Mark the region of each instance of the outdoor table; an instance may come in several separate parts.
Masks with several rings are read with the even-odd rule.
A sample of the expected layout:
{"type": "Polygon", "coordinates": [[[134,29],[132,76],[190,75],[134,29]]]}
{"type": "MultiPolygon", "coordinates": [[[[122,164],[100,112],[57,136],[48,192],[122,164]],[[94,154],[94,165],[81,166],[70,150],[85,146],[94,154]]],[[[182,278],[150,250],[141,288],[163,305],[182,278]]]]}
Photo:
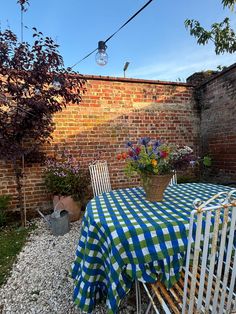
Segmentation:
{"type": "Polygon", "coordinates": [[[193,208],[193,202],[197,197],[204,201],[221,191],[229,191],[229,187],[210,184],[196,183],[171,185],[166,189],[163,202],[150,202],[146,200],[144,191],[141,187],[114,190],[95,197],[88,203],[82,224],[81,234],[76,254],[76,258],[72,267],[72,276],[75,280],[74,301],[83,311],[90,313],[94,308],[97,302],[105,298],[109,313],[116,313],[121,299],[125,296],[130,289],[135,279],[146,282],[154,282],[159,279],[169,288],[179,279],[182,268],[185,262],[190,213],[193,208]]]}

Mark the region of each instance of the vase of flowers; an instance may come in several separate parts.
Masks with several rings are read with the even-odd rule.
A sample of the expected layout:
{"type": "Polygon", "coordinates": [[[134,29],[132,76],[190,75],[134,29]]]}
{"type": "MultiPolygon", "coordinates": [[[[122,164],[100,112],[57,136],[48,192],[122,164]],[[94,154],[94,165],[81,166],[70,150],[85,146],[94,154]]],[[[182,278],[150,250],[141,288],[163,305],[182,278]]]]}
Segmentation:
{"type": "Polygon", "coordinates": [[[81,207],[85,199],[87,193],[87,189],[90,182],[88,172],[82,169],[76,159],[70,155],[65,152],[55,158],[48,158],[45,163],[44,177],[45,185],[49,193],[51,193],[53,197],[53,201],[54,207],[58,204],[57,206],[68,211],[70,219],[70,221],[75,221],[79,219],[81,214],[81,207]]]}
{"type": "Polygon", "coordinates": [[[130,142],[127,143],[128,149],[127,153],[118,154],[118,159],[126,159],[126,166],[125,170],[127,175],[131,175],[135,173],[140,175],[141,181],[145,192],[147,200],[154,202],[155,201],[162,201],[164,192],[170,181],[173,174],[173,170],[182,169],[188,166],[193,159],[192,152],[193,152],[191,148],[187,146],[176,146],[172,144],[165,143],[159,140],[154,140],[154,141],[147,137],[141,139],[137,145],[130,142]]]}
{"type": "Polygon", "coordinates": [[[164,192],[168,185],[169,185],[172,175],[172,174],[155,175],[150,173],[151,174],[141,174],[141,180],[143,188],[146,194],[146,199],[152,202],[161,201],[163,200],[164,192]]]}

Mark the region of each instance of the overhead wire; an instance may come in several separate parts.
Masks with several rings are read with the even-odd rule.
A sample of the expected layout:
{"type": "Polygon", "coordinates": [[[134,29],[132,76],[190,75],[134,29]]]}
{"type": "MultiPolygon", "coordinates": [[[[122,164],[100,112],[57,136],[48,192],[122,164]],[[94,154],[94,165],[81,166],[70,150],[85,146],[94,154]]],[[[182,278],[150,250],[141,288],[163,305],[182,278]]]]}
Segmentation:
{"type": "MultiPolygon", "coordinates": [[[[142,11],[154,0],[150,0],[134,14],[116,31],[105,40],[104,43],[106,43],[113,37],[124,27],[133,19],[142,11]]],[[[97,48],[95,49],[89,53],[84,57],[70,67],[68,68],[72,69],[77,65],[87,58],[99,49],[97,48]]]]}
{"type": "MultiPolygon", "coordinates": [[[[113,37],[123,28],[132,20],[142,11],[154,0],[150,0],[143,6],[134,14],[123,24],[111,35],[103,42],[106,43],[113,37]]],[[[89,53],[84,57],[80,60],[70,67],[68,68],[72,69],[73,68],[91,55],[99,49],[97,48],[95,49],[89,53]]],[[[23,41],[23,14],[21,14],[21,41],[23,41]]],[[[20,111],[24,112],[35,117],[35,115],[24,109],[20,107],[17,108],[21,110],[20,111]]],[[[21,9],[21,13],[23,13],[22,11],[21,9]]]]}

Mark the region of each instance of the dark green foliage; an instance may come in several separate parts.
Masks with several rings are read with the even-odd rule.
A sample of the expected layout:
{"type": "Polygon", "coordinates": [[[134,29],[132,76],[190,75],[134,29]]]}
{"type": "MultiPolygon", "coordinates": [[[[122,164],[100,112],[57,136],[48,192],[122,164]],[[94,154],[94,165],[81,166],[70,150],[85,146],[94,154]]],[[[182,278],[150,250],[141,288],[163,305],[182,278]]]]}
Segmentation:
{"type": "Polygon", "coordinates": [[[177,183],[179,184],[184,183],[188,183],[199,182],[199,178],[195,177],[196,176],[186,175],[179,175],[178,173],[177,183]]]}
{"type": "Polygon", "coordinates": [[[211,167],[212,165],[212,158],[208,156],[204,156],[203,159],[203,165],[206,167],[211,167]]]}
{"type": "Polygon", "coordinates": [[[20,5],[21,9],[22,12],[26,12],[27,10],[28,5],[29,7],[29,1],[27,0],[19,0],[16,2],[20,5]]]}
{"type": "Polygon", "coordinates": [[[10,200],[11,200],[11,197],[8,195],[1,195],[0,198],[0,227],[4,226],[6,224],[7,220],[7,216],[6,209],[8,208],[10,200]]]}
{"type": "Polygon", "coordinates": [[[69,171],[66,172],[64,177],[59,176],[51,172],[46,173],[45,176],[45,184],[48,191],[50,193],[54,195],[68,196],[72,196],[75,200],[83,200],[84,195],[86,194],[89,182],[89,176],[87,172],[81,170],[79,173],[75,174],[69,171]]]}
{"type": "Polygon", "coordinates": [[[82,169],[78,161],[70,155],[64,151],[61,156],[59,155],[55,158],[48,158],[45,163],[46,167],[45,172],[45,184],[48,192],[54,195],[69,196],[73,196],[74,200],[78,200],[83,201],[84,196],[87,194],[87,189],[90,182],[90,177],[87,170],[82,169]]]}
{"type": "Polygon", "coordinates": [[[236,0],[222,0],[222,5],[223,3],[224,8],[227,7],[231,9],[232,11],[234,9],[236,2],[236,0]]]}
{"type": "MultiPolygon", "coordinates": [[[[217,23],[213,23],[210,30],[207,30],[201,26],[200,22],[196,20],[190,19],[186,19],[185,24],[186,28],[189,29],[191,35],[197,38],[197,43],[200,45],[206,45],[209,41],[213,42],[215,46],[215,50],[216,54],[220,54],[225,52],[232,53],[236,52],[236,35],[234,29],[231,27],[229,18],[227,17],[221,22],[217,23]]],[[[234,11],[235,8],[236,0],[222,0],[223,7],[227,7],[234,11]]]]}

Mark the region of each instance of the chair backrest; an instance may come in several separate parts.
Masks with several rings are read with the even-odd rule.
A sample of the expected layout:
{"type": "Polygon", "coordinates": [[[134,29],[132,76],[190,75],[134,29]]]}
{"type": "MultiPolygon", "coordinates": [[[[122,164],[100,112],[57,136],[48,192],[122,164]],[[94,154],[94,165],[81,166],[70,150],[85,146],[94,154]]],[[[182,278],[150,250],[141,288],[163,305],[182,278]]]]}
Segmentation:
{"type": "Polygon", "coordinates": [[[91,178],[91,182],[94,196],[96,196],[104,192],[108,192],[111,191],[111,187],[109,173],[107,163],[106,161],[102,162],[98,161],[97,163],[89,165],[89,169],[91,178]]]}
{"type": "Polygon", "coordinates": [[[169,186],[171,186],[177,184],[177,175],[175,170],[173,170],[173,175],[170,181],[169,186]]]}
{"type": "Polygon", "coordinates": [[[236,277],[236,259],[235,250],[236,214],[236,189],[229,192],[221,192],[202,204],[199,199],[195,201],[195,209],[191,212],[189,229],[189,233],[185,274],[183,307],[182,313],[229,313],[236,310],[236,295],[235,291],[236,277]]]}

